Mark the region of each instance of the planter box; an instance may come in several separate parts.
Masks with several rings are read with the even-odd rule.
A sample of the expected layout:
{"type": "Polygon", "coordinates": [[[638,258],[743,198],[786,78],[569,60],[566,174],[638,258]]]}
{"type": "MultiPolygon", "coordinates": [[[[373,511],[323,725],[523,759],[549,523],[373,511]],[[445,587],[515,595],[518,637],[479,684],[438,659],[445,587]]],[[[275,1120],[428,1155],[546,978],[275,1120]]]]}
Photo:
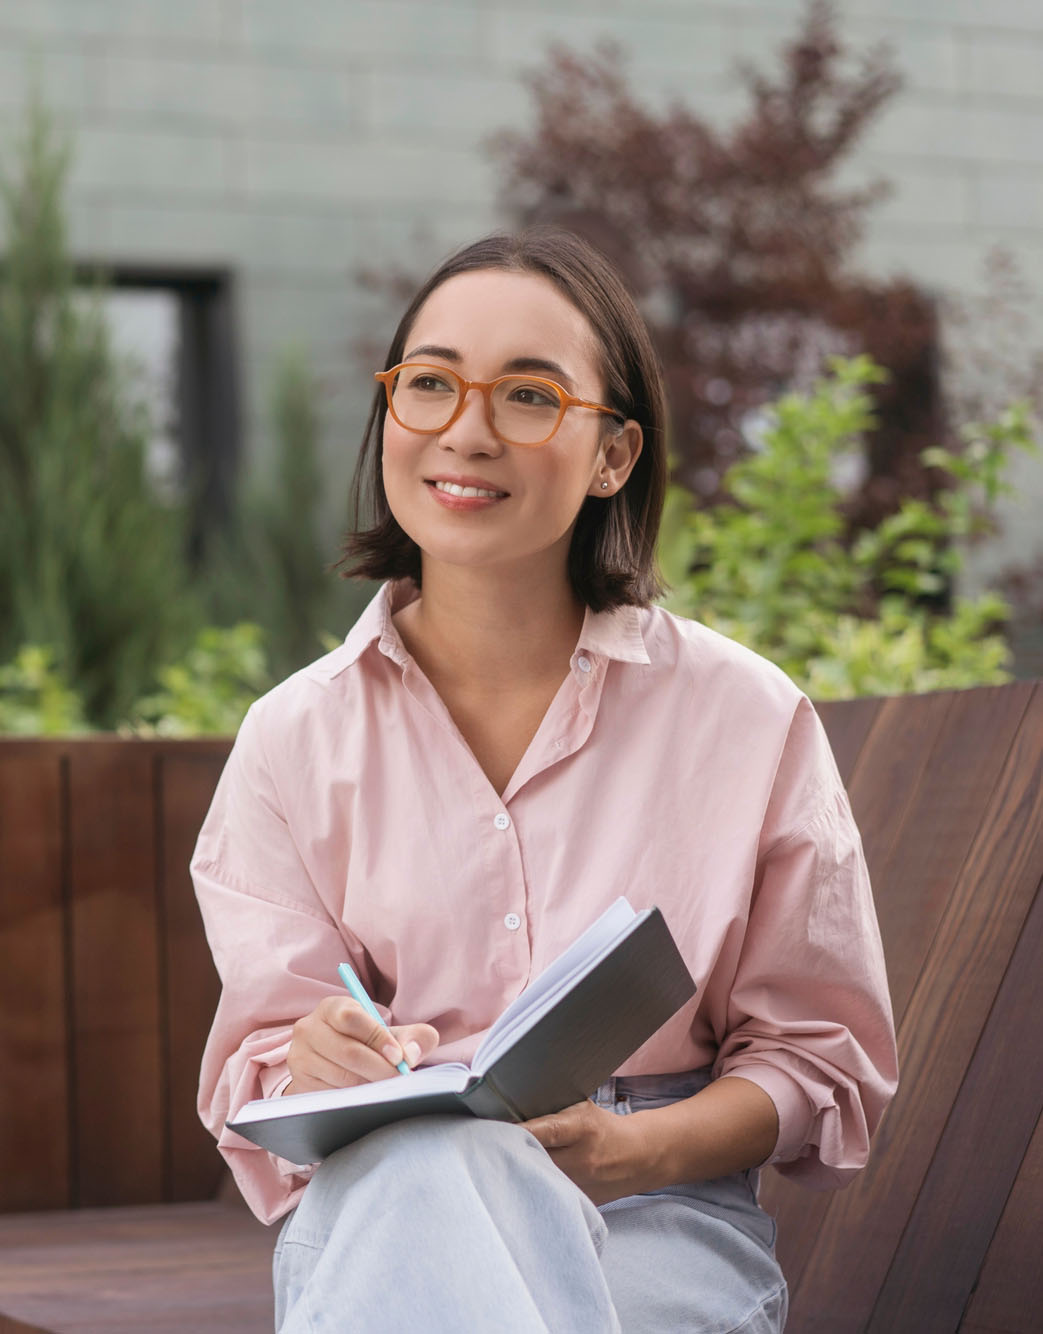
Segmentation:
{"type": "Polygon", "coordinates": [[[0,1115],[4,1151],[0,1170],[0,1211],[206,1199],[214,1195],[223,1166],[194,1111],[199,1061],[219,990],[187,871],[191,851],[231,741],[138,741],[106,736],[63,740],[0,739],[0,1115]]]}

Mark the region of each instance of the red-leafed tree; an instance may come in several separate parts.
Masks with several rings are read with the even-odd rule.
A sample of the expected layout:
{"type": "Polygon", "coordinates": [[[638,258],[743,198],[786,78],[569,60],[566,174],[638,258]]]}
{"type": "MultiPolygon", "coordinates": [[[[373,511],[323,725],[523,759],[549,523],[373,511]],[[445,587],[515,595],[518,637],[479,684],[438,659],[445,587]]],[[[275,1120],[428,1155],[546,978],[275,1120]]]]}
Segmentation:
{"type": "Polygon", "coordinates": [[[931,297],[908,279],[873,282],[854,271],[851,260],[867,211],[886,188],[841,189],[836,174],[865,130],[900,84],[887,52],[877,49],[855,62],[841,41],[831,6],[812,3],[796,38],[783,51],[780,73],[770,76],[742,68],[736,74],[749,92],[749,108],[731,128],[722,131],[678,101],[656,115],[631,94],[619,50],[601,45],[592,56],[555,48],[546,66],[529,77],[537,116],[529,131],[500,133],[490,145],[503,173],[502,206],[516,225],[554,221],[572,227],[602,248],[624,271],[649,320],[663,360],[670,395],[676,475],[705,504],[718,499],[722,475],[755,439],[757,411],[787,388],[805,388],[823,369],[827,355],[866,352],[891,373],[877,391],[879,428],[867,439],[863,471],[848,505],[853,526],[873,525],[905,495],[930,493],[932,478],[918,460],[922,449],[945,438],[938,375],[936,309],[931,297]]]}

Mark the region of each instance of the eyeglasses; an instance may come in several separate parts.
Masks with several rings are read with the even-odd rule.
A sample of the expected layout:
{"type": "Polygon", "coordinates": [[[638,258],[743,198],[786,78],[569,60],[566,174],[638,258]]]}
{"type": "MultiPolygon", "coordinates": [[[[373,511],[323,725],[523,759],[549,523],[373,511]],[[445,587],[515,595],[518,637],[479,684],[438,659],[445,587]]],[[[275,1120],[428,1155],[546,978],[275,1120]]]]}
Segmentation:
{"type": "Polygon", "coordinates": [[[434,434],[445,430],[463,413],[466,395],[472,388],[480,391],[484,397],[487,421],[494,435],[503,443],[534,448],[547,443],[557,431],[567,409],[578,406],[624,420],[617,410],[570,395],[558,383],[535,376],[509,375],[486,382],[468,381],[446,367],[409,361],[374,375],[385,387],[389,412],[398,424],[411,432],[434,434]]]}

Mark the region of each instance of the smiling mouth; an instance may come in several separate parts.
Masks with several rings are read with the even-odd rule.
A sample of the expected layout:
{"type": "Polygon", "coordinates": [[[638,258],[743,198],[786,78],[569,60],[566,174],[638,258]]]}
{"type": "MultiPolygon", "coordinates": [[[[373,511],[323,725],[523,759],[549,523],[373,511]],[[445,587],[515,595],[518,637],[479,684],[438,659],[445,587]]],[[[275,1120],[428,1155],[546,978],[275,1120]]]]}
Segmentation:
{"type": "Polygon", "coordinates": [[[497,499],[506,498],[509,493],[501,491],[472,486],[464,486],[449,482],[437,481],[429,484],[439,491],[453,496],[469,498],[486,498],[497,499]]]}

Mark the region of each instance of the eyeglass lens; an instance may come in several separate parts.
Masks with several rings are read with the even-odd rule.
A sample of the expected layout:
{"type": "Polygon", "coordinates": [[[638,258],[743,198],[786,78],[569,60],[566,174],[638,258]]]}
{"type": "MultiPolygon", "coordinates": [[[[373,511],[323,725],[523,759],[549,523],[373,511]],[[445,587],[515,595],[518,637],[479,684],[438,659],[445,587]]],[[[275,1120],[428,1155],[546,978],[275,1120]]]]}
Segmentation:
{"type": "MultiPolygon", "coordinates": [[[[520,376],[506,378],[496,385],[489,398],[493,427],[499,436],[510,443],[529,444],[541,442],[553,431],[561,410],[562,396],[551,384],[520,376]]],[[[460,384],[434,366],[406,365],[397,373],[392,390],[392,401],[395,415],[406,428],[421,432],[436,432],[444,428],[456,411],[461,395],[460,384]]]]}

